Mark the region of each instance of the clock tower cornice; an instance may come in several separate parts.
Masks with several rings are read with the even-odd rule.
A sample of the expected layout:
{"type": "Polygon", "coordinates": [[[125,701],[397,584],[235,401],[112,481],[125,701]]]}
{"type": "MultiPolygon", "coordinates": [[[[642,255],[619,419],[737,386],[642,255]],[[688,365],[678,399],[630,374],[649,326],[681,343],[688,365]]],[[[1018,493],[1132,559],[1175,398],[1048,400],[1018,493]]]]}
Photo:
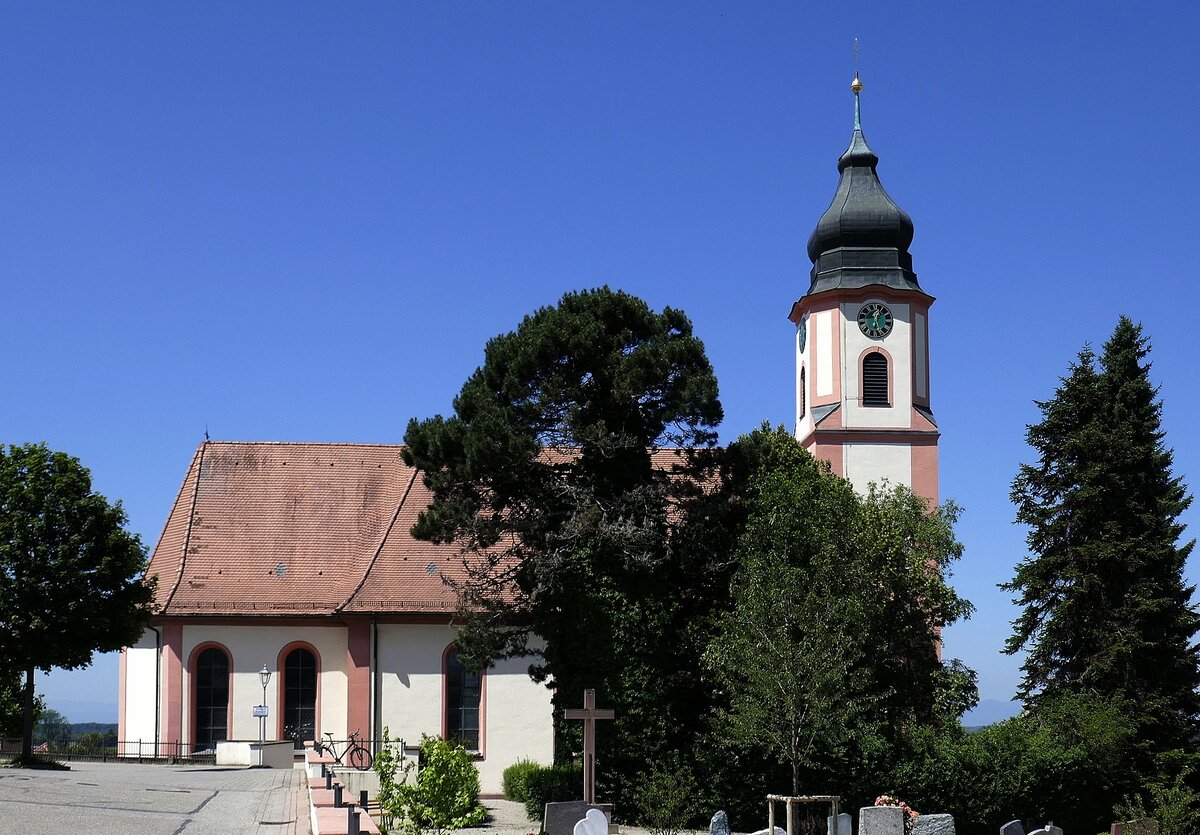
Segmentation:
{"type": "Polygon", "coordinates": [[[902,290],[886,285],[868,285],[855,288],[840,288],[807,294],[794,302],[788,317],[792,322],[798,324],[806,312],[827,302],[835,303],[844,302],[855,303],[874,298],[896,303],[919,303],[928,309],[937,299],[921,290],[902,290]]]}

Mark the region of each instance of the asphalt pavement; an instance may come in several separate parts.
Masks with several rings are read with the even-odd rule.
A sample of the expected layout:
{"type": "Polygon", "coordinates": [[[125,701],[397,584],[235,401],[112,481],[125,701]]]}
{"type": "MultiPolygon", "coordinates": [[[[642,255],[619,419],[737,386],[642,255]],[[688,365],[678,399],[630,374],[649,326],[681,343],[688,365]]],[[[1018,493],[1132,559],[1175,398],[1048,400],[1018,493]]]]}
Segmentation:
{"type": "Polygon", "coordinates": [[[307,796],[303,771],[147,764],[72,762],[69,771],[0,768],[0,835],[49,832],[95,835],[310,835],[307,796]]]}

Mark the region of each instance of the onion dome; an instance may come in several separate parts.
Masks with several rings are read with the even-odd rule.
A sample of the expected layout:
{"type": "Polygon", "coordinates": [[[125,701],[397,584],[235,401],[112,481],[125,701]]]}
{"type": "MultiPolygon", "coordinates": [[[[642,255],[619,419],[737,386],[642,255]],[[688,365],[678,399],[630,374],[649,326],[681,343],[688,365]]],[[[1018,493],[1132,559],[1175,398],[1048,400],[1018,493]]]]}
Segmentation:
{"type": "Polygon", "coordinates": [[[857,74],[851,86],[855,96],[855,123],[850,145],[838,160],[840,180],[832,203],[820,219],[808,242],[808,254],[813,263],[809,293],[841,288],[855,288],[878,284],[903,289],[920,290],[908,250],[914,231],[911,219],[886,193],[876,173],[878,158],[867,144],[861,125],[859,97],[862,86],[857,74]]]}

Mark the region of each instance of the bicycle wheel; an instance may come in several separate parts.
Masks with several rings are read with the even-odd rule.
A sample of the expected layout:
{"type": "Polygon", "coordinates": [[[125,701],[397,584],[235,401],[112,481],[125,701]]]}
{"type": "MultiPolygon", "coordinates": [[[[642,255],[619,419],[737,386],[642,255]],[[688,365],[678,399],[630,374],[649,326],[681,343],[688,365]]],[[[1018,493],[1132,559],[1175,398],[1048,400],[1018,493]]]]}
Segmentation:
{"type": "Polygon", "coordinates": [[[352,766],[360,771],[364,771],[370,769],[372,761],[372,755],[365,747],[357,746],[351,750],[349,757],[349,761],[352,766]]]}

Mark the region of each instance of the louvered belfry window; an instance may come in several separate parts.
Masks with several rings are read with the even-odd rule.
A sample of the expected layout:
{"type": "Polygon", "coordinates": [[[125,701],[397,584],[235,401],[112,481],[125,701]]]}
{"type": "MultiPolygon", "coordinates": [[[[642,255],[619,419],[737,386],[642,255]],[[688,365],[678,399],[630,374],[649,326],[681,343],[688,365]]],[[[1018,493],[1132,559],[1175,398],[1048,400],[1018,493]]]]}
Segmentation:
{"type": "Polygon", "coordinates": [[[890,406],[889,395],[888,360],[884,354],[876,352],[867,355],[863,360],[863,377],[862,402],[864,406],[890,406]]]}

